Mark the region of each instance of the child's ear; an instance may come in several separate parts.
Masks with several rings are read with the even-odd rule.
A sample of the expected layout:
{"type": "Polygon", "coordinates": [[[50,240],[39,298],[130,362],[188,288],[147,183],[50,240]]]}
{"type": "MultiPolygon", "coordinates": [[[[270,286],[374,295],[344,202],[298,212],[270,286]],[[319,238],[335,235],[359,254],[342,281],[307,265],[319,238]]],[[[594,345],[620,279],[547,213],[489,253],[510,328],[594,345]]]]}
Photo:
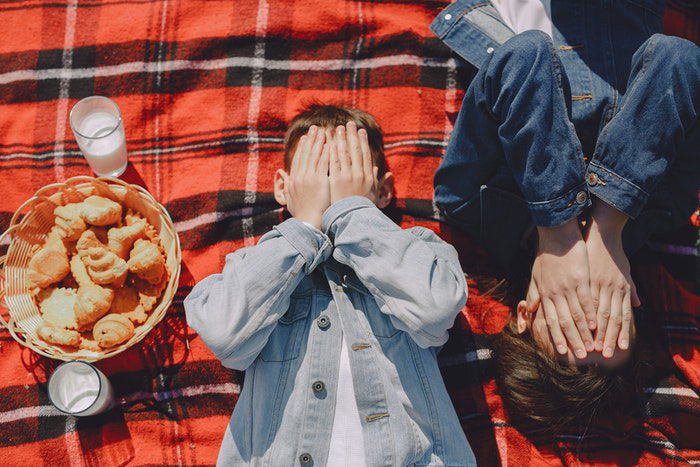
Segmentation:
{"type": "Polygon", "coordinates": [[[285,182],[288,177],[287,172],[282,169],[278,169],[274,176],[274,196],[276,201],[282,206],[286,206],[287,202],[285,194],[285,182]]]}
{"type": "Polygon", "coordinates": [[[393,198],[394,190],[394,184],[395,180],[394,175],[390,172],[386,172],[381,178],[378,183],[378,188],[377,207],[381,209],[385,208],[389,205],[393,198]]]}
{"type": "Polygon", "coordinates": [[[527,308],[527,304],[525,300],[521,300],[517,305],[516,312],[517,310],[517,330],[520,335],[529,327],[530,321],[531,316],[527,308]]]}

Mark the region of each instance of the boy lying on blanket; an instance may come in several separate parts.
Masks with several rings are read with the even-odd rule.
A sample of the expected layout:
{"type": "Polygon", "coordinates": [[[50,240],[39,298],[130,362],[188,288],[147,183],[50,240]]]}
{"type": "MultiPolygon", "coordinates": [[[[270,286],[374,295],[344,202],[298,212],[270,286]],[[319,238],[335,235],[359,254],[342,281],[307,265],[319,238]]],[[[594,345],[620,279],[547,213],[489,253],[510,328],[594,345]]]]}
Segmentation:
{"type": "Polygon", "coordinates": [[[455,249],[421,226],[403,231],[379,210],[389,204],[393,195],[393,175],[386,170],[381,130],[371,115],[353,108],[314,105],[293,119],[285,139],[285,168],[275,174],[275,197],[293,216],[262,237],[257,245],[228,254],[223,271],[199,282],[184,302],[188,322],[225,366],[246,371],[243,389],[234,411],[219,454],[218,464],[291,465],[476,465],[442,380],[435,358],[468,294],[455,249]]]}
{"type": "Polygon", "coordinates": [[[505,330],[496,352],[500,392],[508,406],[532,421],[555,427],[610,414],[634,398],[640,375],[639,347],[647,345],[633,319],[633,307],[641,304],[630,273],[628,255],[640,248],[652,233],[662,233],[685,223],[696,206],[700,175],[698,111],[700,107],[700,47],[686,40],[659,34],[665,2],[656,0],[599,3],[528,0],[458,0],[440,13],[431,27],[448,46],[479,69],[467,91],[444,159],[435,176],[435,198],[446,217],[480,239],[501,265],[512,271],[515,255],[531,223],[536,233],[535,253],[525,300],[518,302],[513,322],[505,330]]]}

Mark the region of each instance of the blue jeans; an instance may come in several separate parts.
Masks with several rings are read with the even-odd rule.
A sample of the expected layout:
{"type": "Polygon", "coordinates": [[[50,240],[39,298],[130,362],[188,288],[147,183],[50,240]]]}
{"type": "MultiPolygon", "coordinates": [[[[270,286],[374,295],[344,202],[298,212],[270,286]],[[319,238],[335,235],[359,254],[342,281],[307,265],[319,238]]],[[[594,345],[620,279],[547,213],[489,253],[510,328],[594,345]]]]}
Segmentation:
{"type": "Polygon", "coordinates": [[[622,211],[630,217],[624,236],[628,252],[639,247],[654,229],[674,227],[686,221],[697,204],[697,192],[700,179],[698,109],[700,101],[700,48],[685,39],[654,34],[633,53],[626,84],[617,87],[625,92],[603,112],[594,95],[572,96],[567,73],[548,36],[540,31],[527,31],[511,38],[493,51],[468,88],[445,157],[435,176],[435,199],[445,216],[480,239],[501,265],[506,266],[517,249],[520,238],[530,222],[540,226],[557,226],[581,214],[594,196],[622,211]],[[572,102],[589,99],[591,112],[572,114],[572,102]],[[597,115],[598,134],[590,132],[592,116],[597,115]]]}

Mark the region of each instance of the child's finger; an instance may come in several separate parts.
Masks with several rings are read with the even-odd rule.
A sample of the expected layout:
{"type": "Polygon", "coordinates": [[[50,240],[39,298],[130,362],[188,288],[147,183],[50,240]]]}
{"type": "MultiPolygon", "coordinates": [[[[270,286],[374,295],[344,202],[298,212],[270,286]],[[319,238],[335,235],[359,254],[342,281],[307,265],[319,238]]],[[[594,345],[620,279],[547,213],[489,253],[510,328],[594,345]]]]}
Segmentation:
{"type": "Polygon", "coordinates": [[[609,290],[605,287],[600,291],[599,296],[600,297],[597,315],[597,327],[595,343],[595,347],[596,351],[602,352],[604,347],[604,341],[610,316],[611,294],[609,290]]]}
{"type": "Polygon", "coordinates": [[[312,147],[315,142],[317,134],[318,128],[314,125],[310,126],[310,127],[300,153],[298,169],[301,171],[305,171],[308,165],[308,161],[312,147]]]}
{"type": "Polygon", "coordinates": [[[579,285],[576,292],[577,298],[583,313],[577,318],[577,325],[588,326],[588,329],[594,330],[596,326],[596,308],[590,286],[588,280],[584,283],[579,285]]]}
{"type": "Polygon", "coordinates": [[[357,125],[352,120],[346,124],[347,130],[347,143],[352,167],[354,171],[359,171],[363,170],[362,159],[362,154],[360,146],[360,142],[357,131],[357,125]]]}
{"type": "Polygon", "coordinates": [[[539,308],[540,304],[540,297],[534,280],[531,280],[528,289],[526,296],[526,306],[528,313],[533,314],[539,308]]]}
{"type": "Polygon", "coordinates": [[[330,144],[329,157],[329,168],[328,166],[329,173],[329,177],[333,180],[337,177],[341,170],[341,164],[339,156],[339,152],[337,146],[338,140],[340,139],[336,137],[330,144]]]}
{"type": "Polygon", "coordinates": [[[360,147],[362,155],[362,166],[366,177],[370,178],[374,176],[373,169],[373,165],[372,156],[369,145],[367,131],[364,129],[360,129],[358,132],[360,147]]]}
{"type": "Polygon", "coordinates": [[[585,316],[580,304],[577,296],[575,295],[569,297],[568,303],[572,318],[578,330],[586,351],[589,352],[594,350],[593,338],[591,332],[587,326],[585,316]]]}
{"type": "Polygon", "coordinates": [[[325,133],[322,129],[318,129],[315,136],[314,142],[311,149],[307,164],[308,164],[307,169],[309,171],[315,171],[323,149],[325,138],[325,133]]]}
{"type": "Polygon", "coordinates": [[[307,135],[302,135],[298,141],[297,144],[290,168],[290,174],[298,172],[299,166],[300,165],[305,144],[308,137],[307,135]]]}
{"type": "Polygon", "coordinates": [[[336,138],[335,138],[337,154],[339,163],[339,171],[349,170],[352,164],[348,152],[347,147],[346,134],[346,130],[345,126],[338,126],[336,133],[336,138]]]}
{"type": "Polygon", "coordinates": [[[633,307],[637,307],[641,306],[641,302],[638,295],[635,284],[631,284],[631,304],[633,307]]]}
{"type": "Polygon", "coordinates": [[[618,345],[620,349],[624,350],[629,347],[629,339],[632,316],[631,291],[629,291],[624,294],[622,305],[622,321],[621,328],[618,339],[618,345]]]}
{"type": "Polygon", "coordinates": [[[587,353],[579,331],[574,321],[570,307],[569,301],[564,297],[554,297],[558,299],[555,303],[560,326],[562,331],[566,338],[566,339],[577,358],[581,359],[585,357],[587,353]]]}
{"type": "Polygon", "coordinates": [[[611,314],[606,331],[602,354],[606,358],[610,358],[613,356],[620,330],[622,318],[622,294],[617,291],[613,293],[611,301],[611,314]]]}
{"type": "Polygon", "coordinates": [[[545,298],[543,301],[542,306],[545,316],[545,320],[551,336],[552,337],[552,341],[556,350],[560,354],[565,354],[567,349],[566,340],[561,331],[560,324],[558,320],[556,308],[550,300],[545,298]]]}
{"type": "Polygon", "coordinates": [[[327,176],[329,172],[330,147],[331,145],[328,143],[324,143],[318,162],[315,168],[315,171],[327,176]]]}

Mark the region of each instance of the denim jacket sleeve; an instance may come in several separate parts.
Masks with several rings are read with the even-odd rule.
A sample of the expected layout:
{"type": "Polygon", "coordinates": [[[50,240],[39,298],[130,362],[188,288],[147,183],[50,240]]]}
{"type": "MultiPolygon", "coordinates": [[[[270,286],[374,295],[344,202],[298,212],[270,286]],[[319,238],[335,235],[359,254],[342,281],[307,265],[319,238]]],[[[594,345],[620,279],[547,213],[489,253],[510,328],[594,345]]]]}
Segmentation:
{"type": "Polygon", "coordinates": [[[288,309],[291,294],[303,278],[329,257],[332,248],[329,239],[319,231],[308,227],[298,220],[291,218],[280,224],[261,238],[257,245],[238,250],[228,255],[222,272],[208,277],[198,283],[184,301],[187,321],[225,367],[244,370],[252,363],[264,347],[277,322],[288,309]]]}
{"type": "Polygon", "coordinates": [[[377,300],[381,310],[388,315],[396,328],[407,332],[417,344],[424,348],[443,345],[447,339],[447,331],[466,302],[467,290],[465,278],[460,266],[456,250],[450,245],[442,241],[433,231],[420,227],[403,230],[387,217],[367,198],[356,196],[337,201],[323,215],[323,229],[333,240],[335,247],[333,255],[336,260],[352,268],[357,276],[377,300]]]}

